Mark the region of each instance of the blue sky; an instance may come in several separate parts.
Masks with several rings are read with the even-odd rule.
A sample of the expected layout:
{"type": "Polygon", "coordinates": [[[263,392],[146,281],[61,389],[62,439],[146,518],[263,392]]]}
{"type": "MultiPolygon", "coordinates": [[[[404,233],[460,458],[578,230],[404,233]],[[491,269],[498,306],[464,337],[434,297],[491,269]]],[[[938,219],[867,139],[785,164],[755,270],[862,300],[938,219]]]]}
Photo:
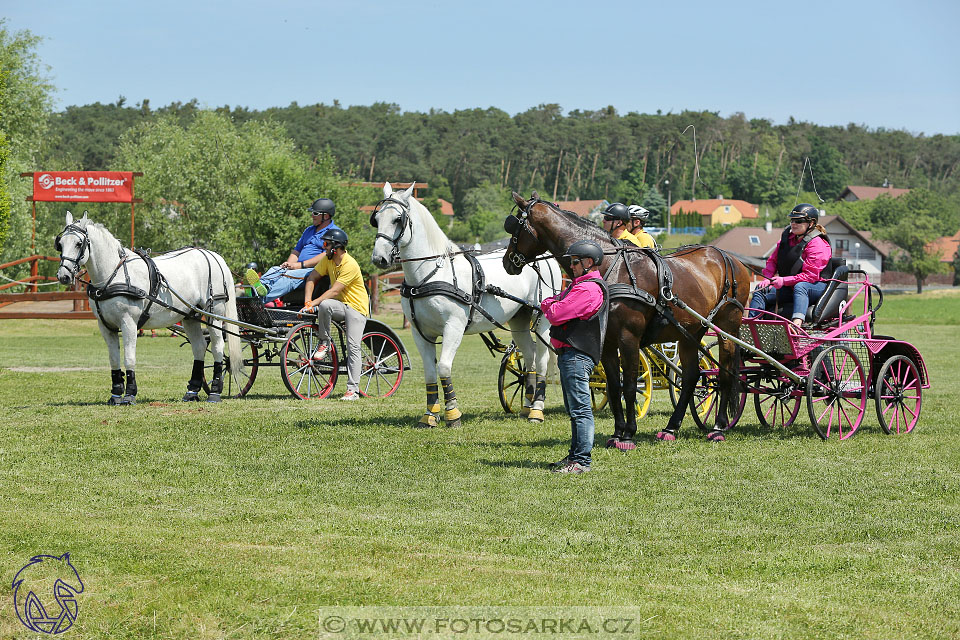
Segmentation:
{"type": "Polygon", "coordinates": [[[10,30],[27,29],[45,39],[38,50],[58,91],[57,106],[114,101],[123,94],[130,105],[147,98],[154,107],[195,98],[204,106],[240,105],[255,108],[338,101],[344,105],[392,102],[409,111],[446,110],[495,106],[512,114],[542,103],[559,103],[566,111],[614,106],[620,113],[695,110],[717,111],[724,116],[737,112],[782,123],[791,118],[826,125],[859,124],[928,134],[960,134],[960,4],[957,0],[750,2],[646,2],[481,0],[472,2],[290,1],[183,2],[0,0],[0,12],[10,30]]]}

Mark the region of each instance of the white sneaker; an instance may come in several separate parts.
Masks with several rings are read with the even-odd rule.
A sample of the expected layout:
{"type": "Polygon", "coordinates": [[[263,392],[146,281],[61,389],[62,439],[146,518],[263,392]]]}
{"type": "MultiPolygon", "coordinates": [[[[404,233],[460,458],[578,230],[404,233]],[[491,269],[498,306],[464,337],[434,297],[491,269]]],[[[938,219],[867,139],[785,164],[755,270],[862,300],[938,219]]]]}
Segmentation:
{"type": "Polygon", "coordinates": [[[348,390],[340,399],[344,401],[355,401],[360,399],[360,395],[356,391],[348,390]]]}
{"type": "Polygon", "coordinates": [[[329,352],[330,348],[329,343],[322,343],[316,350],[310,360],[317,361],[321,361],[325,360],[329,352]]]}

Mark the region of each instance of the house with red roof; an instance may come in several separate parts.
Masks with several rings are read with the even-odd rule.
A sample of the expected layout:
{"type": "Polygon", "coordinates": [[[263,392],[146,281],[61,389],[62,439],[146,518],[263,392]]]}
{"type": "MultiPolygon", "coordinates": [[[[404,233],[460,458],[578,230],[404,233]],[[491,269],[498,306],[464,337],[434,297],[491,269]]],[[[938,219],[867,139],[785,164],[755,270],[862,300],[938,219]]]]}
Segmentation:
{"type": "Polygon", "coordinates": [[[721,196],[716,199],[692,200],[680,200],[673,203],[670,210],[670,216],[677,216],[681,214],[697,214],[701,216],[702,226],[706,228],[718,224],[738,224],[744,219],[755,219],[759,217],[759,206],[742,200],[726,199],[721,196]]]}
{"type": "Polygon", "coordinates": [[[897,189],[893,188],[892,184],[887,183],[882,187],[858,186],[847,186],[837,199],[852,202],[863,200],[873,200],[885,194],[895,198],[909,192],[911,189],[897,189]]]}
{"type": "Polygon", "coordinates": [[[607,200],[576,200],[574,201],[563,201],[555,203],[560,209],[573,212],[582,217],[589,217],[593,214],[602,212],[609,204],[607,200]]]}
{"type": "Polygon", "coordinates": [[[939,251],[941,255],[940,262],[945,263],[952,263],[954,257],[960,248],[960,230],[952,236],[941,237],[927,245],[926,250],[933,252],[939,251]]]}

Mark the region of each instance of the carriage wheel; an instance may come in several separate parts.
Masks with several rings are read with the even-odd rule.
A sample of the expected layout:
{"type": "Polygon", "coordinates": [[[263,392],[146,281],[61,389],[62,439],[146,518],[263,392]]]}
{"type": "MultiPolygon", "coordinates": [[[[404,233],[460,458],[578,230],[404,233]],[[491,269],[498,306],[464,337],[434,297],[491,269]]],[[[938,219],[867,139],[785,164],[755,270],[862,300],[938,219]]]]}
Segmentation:
{"type": "Polygon", "coordinates": [[[865,411],[867,399],[866,376],[862,365],[854,352],[844,345],[834,345],[819,353],[813,363],[808,378],[806,392],[808,410],[813,427],[821,439],[827,439],[836,433],[841,441],[853,435],[861,424],[865,411]]]}
{"type": "Polygon", "coordinates": [[[319,336],[315,325],[308,323],[302,323],[291,328],[286,341],[281,351],[281,365],[283,381],[294,397],[302,399],[322,399],[330,394],[336,383],[339,365],[335,346],[332,342],[325,360],[317,362],[310,359],[319,345],[319,336]]]}
{"type": "Polygon", "coordinates": [[[519,413],[523,403],[524,395],[525,369],[521,350],[515,349],[506,354],[501,360],[498,378],[498,393],[501,405],[507,413],[519,413]]]}
{"type": "MultiPolygon", "coordinates": [[[[673,409],[675,410],[679,403],[679,395],[682,383],[682,375],[678,375],[670,368],[665,366],[665,375],[668,385],[668,392],[673,409]]],[[[682,374],[682,367],[679,361],[679,357],[678,342],[666,343],[673,345],[672,352],[672,360],[676,366],[680,369],[682,374]]],[[[711,362],[706,356],[701,355],[699,366],[701,370],[709,369],[713,368],[711,362]]],[[[716,354],[717,342],[714,342],[709,345],[701,339],[701,345],[716,354]]],[[[709,406],[709,403],[703,405],[703,409],[701,417],[709,406]]],[[[665,355],[668,353],[664,351],[665,355]]]]}
{"type": "Polygon", "coordinates": [[[637,420],[642,419],[648,413],[652,398],[653,393],[652,372],[650,361],[642,351],[639,352],[638,374],[636,386],[637,391],[636,402],[637,420]]]}
{"type": "Polygon", "coordinates": [[[786,429],[794,422],[799,412],[801,403],[801,396],[794,394],[796,387],[793,383],[783,380],[777,380],[771,387],[763,388],[754,395],[755,411],[760,422],[765,428],[773,429],[778,427],[786,429]]]}
{"type": "MultiPolygon", "coordinates": [[[[702,355],[699,364],[701,371],[693,396],[690,401],[690,412],[700,432],[707,433],[716,430],[716,420],[720,397],[718,386],[718,364],[710,361],[706,356],[702,355]]],[[[742,385],[740,395],[733,400],[735,403],[733,413],[729,417],[726,430],[733,428],[739,420],[745,407],[747,394],[745,385],[742,385]]],[[[713,356],[715,360],[719,361],[719,349],[718,342],[713,342],[706,348],[713,356]]]]}
{"type": "Polygon", "coordinates": [[[593,412],[600,412],[606,405],[608,400],[607,396],[606,377],[602,364],[598,362],[590,376],[588,382],[591,393],[591,402],[593,412]]]}
{"type": "Polygon", "coordinates": [[[396,391],[400,384],[403,376],[404,368],[402,352],[394,340],[385,334],[377,332],[372,332],[363,335],[361,345],[361,354],[362,362],[360,375],[359,390],[360,394],[366,397],[388,397],[396,391]]]}
{"type": "Polygon", "coordinates": [[[875,392],[876,409],[881,428],[888,434],[894,433],[898,435],[911,432],[918,422],[922,401],[922,384],[917,366],[912,359],[902,355],[897,355],[888,359],[883,365],[876,381],[875,392]]]}
{"type": "MultiPolygon", "coordinates": [[[[243,398],[252,387],[257,375],[259,363],[259,350],[253,343],[243,339],[241,343],[241,356],[243,362],[239,378],[234,380],[230,367],[230,355],[225,353],[223,363],[223,389],[222,396],[229,398],[243,398]]],[[[210,391],[208,380],[213,374],[213,362],[209,364],[205,363],[203,372],[202,385],[203,390],[209,395],[210,391]]],[[[207,351],[209,354],[209,340],[207,351]]]]}

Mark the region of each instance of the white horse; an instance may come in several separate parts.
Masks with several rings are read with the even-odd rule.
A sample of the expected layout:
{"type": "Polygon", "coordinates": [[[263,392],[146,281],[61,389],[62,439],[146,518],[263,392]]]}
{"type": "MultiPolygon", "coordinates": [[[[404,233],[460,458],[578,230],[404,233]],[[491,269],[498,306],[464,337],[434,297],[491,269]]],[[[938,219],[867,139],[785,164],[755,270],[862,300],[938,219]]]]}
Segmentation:
{"type": "MultiPolygon", "coordinates": [[[[126,248],[102,225],[89,220],[86,214],[77,222],[68,210],[65,229],[57,238],[56,245],[61,261],[57,279],[63,284],[71,283],[85,265],[89,275],[88,295],[102,335],[108,347],[112,372],[112,386],[109,404],[134,404],[137,391],[135,376],[137,330],[168,327],[182,321],[193,351],[194,365],[184,401],[199,401],[198,393],[202,386],[206,340],[200,320],[187,304],[232,320],[237,320],[235,292],[232,275],[223,258],[216,253],[198,248],[183,249],[152,258],[157,270],[151,279],[150,264],[140,255],[126,248]],[[124,344],[123,362],[126,373],[125,385],[120,356],[120,333],[124,344]]],[[[214,366],[208,401],[219,402],[222,389],[223,338],[221,321],[210,321],[214,328],[209,334],[214,366]]],[[[238,355],[230,359],[231,374],[238,380],[242,363],[240,338],[230,332],[227,341],[229,353],[238,355]]]]}
{"type": "Polygon", "coordinates": [[[427,396],[427,409],[417,426],[437,427],[440,412],[438,378],[443,391],[445,403],[443,417],[448,426],[459,426],[461,417],[452,383],[452,367],[455,354],[465,334],[474,334],[492,330],[498,325],[508,325],[526,363],[533,364],[533,370],[527,373],[524,412],[531,422],[542,422],[547,368],[551,360],[551,351],[547,348],[549,323],[529,306],[510,299],[474,289],[474,284],[481,274],[485,285],[494,285],[510,296],[538,305],[543,298],[557,293],[561,287],[561,275],[558,263],[552,259],[542,261],[538,272],[528,266],[517,276],[508,275],[502,265],[502,251],[479,257],[477,274],[472,259],[445,236],[431,214],[412,194],[413,184],[404,192],[395,193],[387,182],[383,188],[384,199],[371,216],[370,222],[378,231],[371,259],[378,268],[385,268],[397,262],[402,264],[404,279],[402,306],[404,314],[411,320],[413,336],[423,362],[427,396]],[[531,324],[536,317],[537,341],[531,334],[531,324]],[[438,361],[436,350],[439,337],[443,339],[438,361]]]}

